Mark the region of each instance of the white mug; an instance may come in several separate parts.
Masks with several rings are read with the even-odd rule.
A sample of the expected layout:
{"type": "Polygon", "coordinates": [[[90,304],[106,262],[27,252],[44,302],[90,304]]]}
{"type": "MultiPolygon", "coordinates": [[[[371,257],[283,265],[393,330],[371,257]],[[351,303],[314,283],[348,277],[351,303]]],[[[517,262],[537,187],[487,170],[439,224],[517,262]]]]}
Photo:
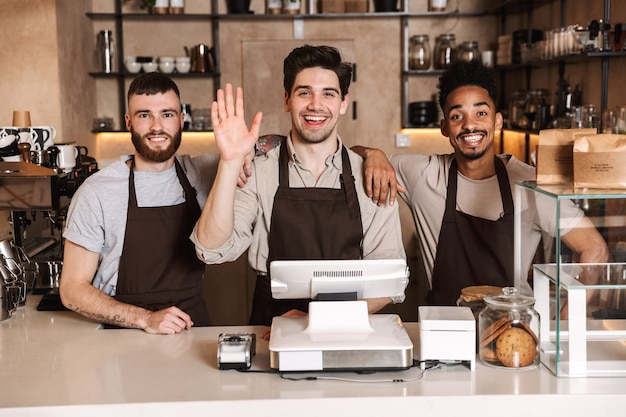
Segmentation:
{"type": "Polygon", "coordinates": [[[65,145],[59,144],[54,146],[58,149],[57,160],[57,166],[67,172],[71,171],[76,165],[78,154],[78,149],[73,145],[65,145]]]}
{"type": "Polygon", "coordinates": [[[53,145],[53,142],[56,135],[56,129],[52,126],[31,126],[31,150],[41,150],[46,149],[53,145]]]}

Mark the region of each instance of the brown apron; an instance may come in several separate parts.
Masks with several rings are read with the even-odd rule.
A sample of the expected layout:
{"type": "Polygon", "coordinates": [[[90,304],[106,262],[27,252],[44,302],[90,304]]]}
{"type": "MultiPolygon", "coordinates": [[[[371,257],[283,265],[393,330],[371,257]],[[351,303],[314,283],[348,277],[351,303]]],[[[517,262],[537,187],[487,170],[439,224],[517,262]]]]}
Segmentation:
{"type": "Polygon", "coordinates": [[[120,301],[156,311],[172,306],[176,306],[190,315],[195,326],[206,326],[211,324],[202,293],[202,282],[205,266],[196,256],[195,248],[189,237],[201,211],[196,198],[196,191],[190,184],[176,158],[175,167],[178,178],[183,188],[186,202],[177,205],[154,207],[137,207],[134,179],[134,159],[131,165],[129,180],[129,198],[124,245],[119,264],[119,273],[115,298],[120,301]]]}
{"type": "Polygon", "coordinates": [[[270,261],[277,260],[358,259],[362,257],[363,231],[359,204],[347,150],[342,146],[342,160],[341,189],[323,188],[289,188],[289,158],[287,146],[284,142],[280,148],[279,165],[279,184],[274,200],[270,230],[268,239],[269,251],[267,262],[268,275],[258,275],[256,285],[250,323],[270,325],[273,317],[281,315],[292,309],[296,309],[307,312],[309,300],[273,300],[271,294],[269,272],[270,261]]]}
{"type": "Polygon", "coordinates": [[[433,305],[455,305],[462,288],[475,285],[492,285],[501,287],[514,285],[513,261],[514,251],[514,216],[512,195],[505,164],[495,156],[495,165],[502,201],[504,213],[500,219],[494,221],[472,216],[456,210],[457,184],[457,163],[454,159],[449,169],[446,204],[437,250],[432,279],[432,289],[428,297],[428,302],[433,305]]]}

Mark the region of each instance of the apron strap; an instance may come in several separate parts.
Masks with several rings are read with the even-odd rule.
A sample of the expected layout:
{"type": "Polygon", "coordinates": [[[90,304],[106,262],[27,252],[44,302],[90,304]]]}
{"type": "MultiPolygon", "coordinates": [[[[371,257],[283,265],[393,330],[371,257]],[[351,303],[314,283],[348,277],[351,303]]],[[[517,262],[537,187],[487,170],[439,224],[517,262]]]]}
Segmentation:
{"type": "Polygon", "coordinates": [[[342,145],[342,173],[340,176],[340,180],[345,194],[349,212],[351,218],[355,219],[360,217],[360,208],[358,202],[358,198],[355,185],[355,180],[352,174],[351,165],[346,147],[342,145]]]}

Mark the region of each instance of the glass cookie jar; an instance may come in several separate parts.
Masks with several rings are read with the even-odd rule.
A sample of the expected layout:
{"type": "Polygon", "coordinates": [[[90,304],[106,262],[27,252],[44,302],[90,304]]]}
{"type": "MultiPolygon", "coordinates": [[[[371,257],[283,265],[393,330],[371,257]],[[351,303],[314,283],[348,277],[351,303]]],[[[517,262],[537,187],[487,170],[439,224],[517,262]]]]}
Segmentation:
{"type": "Polygon", "coordinates": [[[478,319],[478,342],[479,358],[482,363],[489,366],[500,368],[513,368],[517,369],[535,367],[539,364],[539,340],[540,318],[534,307],[535,301],[533,297],[518,295],[516,289],[512,287],[504,287],[501,294],[488,295],[484,299],[486,306],[480,313],[478,319]]]}

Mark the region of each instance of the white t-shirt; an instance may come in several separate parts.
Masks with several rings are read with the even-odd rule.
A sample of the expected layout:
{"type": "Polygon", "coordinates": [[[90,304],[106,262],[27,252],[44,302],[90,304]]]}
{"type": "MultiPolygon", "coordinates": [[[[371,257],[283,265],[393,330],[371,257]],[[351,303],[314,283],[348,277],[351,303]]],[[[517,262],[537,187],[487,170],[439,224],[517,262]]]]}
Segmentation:
{"type": "MultiPolygon", "coordinates": [[[[131,157],[126,155],[105,168],[89,177],[78,189],[72,198],[68,211],[66,226],[63,234],[64,238],[91,251],[100,254],[98,270],[92,282],[93,286],[110,295],[114,295],[117,282],[119,262],[123,247],[127,217],[128,197],[128,182],[130,171],[125,162],[131,157]]],[[[137,200],[139,207],[151,207],[177,205],[186,200],[174,167],[164,172],[147,172],[135,171],[135,187],[137,200]]],[[[186,155],[177,157],[191,184],[196,190],[198,203],[203,207],[215,177],[219,155],[203,155],[192,159],[186,155]]]]}
{"type": "MultiPolygon", "coordinates": [[[[396,170],[400,184],[408,191],[401,196],[411,208],[416,226],[420,250],[429,283],[432,284],[432,275],[438,242],[446,201],[449,168],[454,154],[438,155],[399,154],[391,156],[390,161],[396,170]]],[[[549,197],[534,193],[522,193],[521,223],[522,245],[521,261],[522,271],[529,271],[537,247],[544,233],[552,237],[556,236],[556,201],[549,197]]],[[[472,180],[459,173],[457,191],[457,210],[473,216],[493,220],[498,219],[503,212],[502,201],[496,175],[483,180],[472,180]]],[[[509,158],[506,167],[513,196],[516,182],[536,180],[535,169],[510,155],[500,155],[504,159],[509,158]]],[[[572,202],[561,208],[561,233],[565,234],[579,222],[584,213],[572,202]]],[[[525,276],[519,278],[524,285],[522,292],[529,293],[530,289],[525,276]]]]}

